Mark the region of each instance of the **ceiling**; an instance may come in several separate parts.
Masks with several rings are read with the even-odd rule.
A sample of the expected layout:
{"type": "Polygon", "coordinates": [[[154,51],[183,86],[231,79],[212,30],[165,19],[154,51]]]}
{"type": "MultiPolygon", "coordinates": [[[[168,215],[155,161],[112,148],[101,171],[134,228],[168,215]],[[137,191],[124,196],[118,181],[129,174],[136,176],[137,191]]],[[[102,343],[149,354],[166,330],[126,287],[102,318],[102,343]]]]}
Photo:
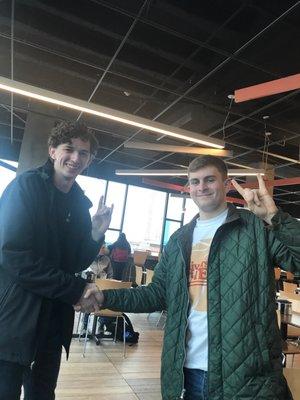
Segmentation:
{"type": "MultiPolygon", "coordinates": [[[[10,78],[12,69],[15,80],[150,119],[225,140],[227,149],[233,151],[233,156],[226,159],[230,168],[246,165],[259,167],[264,158],[275,170],[275,179],[300,177],[299,145],[300,141],[300,90],[293,91],[236,104],[227,97],[237,89],[299,73],[300,67],[300,1],[260,0],[205,0],[151,0],[51,0],[0,0],[0,75],[10,78]],[[264,150],[293,160],[262,154],[264,150]]],[[[82,115],[83,119],[95,130],[100,146],[96,159],[88,173],[94,176],[135,183],[141,182],[141,178],[114,176],[115,169],[141,168],[160,169],[176,169],[186,166],[194,156],[123,148],[124,141],[139,140],[163,144],[194,145],[97,117],[82,115]]],[[[14,98],[13,140],[11,144],[11,132],[10,95],[0,91],[0,157],[17,161],[31,99],[18,96],[14,98]]],[[[274,188],[274,197],[278,205],[300,218],[300,184],[274,188]]],[[[185,185],[185,179],[181,177],[162,177],[154,179],[185,185]]],[[[61,110],[59,117],[77,118],[79,113],[61,110]]]]}

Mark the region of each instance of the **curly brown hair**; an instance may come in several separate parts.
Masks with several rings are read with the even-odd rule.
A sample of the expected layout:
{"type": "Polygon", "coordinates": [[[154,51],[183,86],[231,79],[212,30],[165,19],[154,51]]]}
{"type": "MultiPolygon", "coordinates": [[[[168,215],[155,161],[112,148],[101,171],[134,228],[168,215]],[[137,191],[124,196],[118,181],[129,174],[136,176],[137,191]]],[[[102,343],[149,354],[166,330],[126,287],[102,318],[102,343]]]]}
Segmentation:
{"type": "Polygon", "coordinates": [[[99,145],[94,133],[84,122],[80,121],[58,121],[52,130],[48,138],[48,146],[56,148],[61,144],[67,143],[71,143],[71,138],[79,138],[83,141],[90,143],[90,148],[91,154],[95,156],[99,145]]]}

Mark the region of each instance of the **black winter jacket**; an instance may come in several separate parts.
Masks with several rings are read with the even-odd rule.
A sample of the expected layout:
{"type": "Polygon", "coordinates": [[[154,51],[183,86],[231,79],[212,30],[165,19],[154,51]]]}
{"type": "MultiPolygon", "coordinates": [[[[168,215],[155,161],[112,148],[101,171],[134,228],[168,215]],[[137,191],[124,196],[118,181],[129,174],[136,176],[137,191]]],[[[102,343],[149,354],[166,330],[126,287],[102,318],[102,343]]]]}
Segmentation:
{"type": "Polygon", "coordinates": [[[67,243],[72,244],[64,250],[59,242],[59,230],[54,199],[56,189],[52,182],[53,170],[52,162],[48,161],[44,166],[21,174],[8,185],[1,198],[0,207],[0,359],[27,365],[33,361],[39,341],[46,330],[54,300],[58,300],[61,304],[62,336],[62,343],[68,354],[72,333],[74,314],[72,305],[77,303],[83,292],[86,283],[81,277],[75,277],[75,273],[83,270],[90,265],[97,253],[101,244],[94,241],[91,236],[91,221],[89,213],[91,203],[77,184],[73,184],[72,190],[75,197],[69,212],[69,237],[67,243]]]}

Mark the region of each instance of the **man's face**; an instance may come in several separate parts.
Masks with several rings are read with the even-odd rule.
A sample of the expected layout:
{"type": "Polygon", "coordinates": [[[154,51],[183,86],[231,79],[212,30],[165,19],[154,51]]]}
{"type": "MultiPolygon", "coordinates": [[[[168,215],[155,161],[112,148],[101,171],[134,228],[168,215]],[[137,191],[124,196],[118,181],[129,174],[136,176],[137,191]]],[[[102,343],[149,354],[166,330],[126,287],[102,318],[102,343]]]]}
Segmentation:
{"type": "Polygon", "coordinates": [[[59,144],[56,148],[52,147],[49,148],[49,155],[53,160],[55,173],[57,178],[60,179],[75,181],[76,177],[86,168],[87,168],[91,161],[90,145],[90,141],[83,141],[79,138],[72,138],[70,143],[59,144]]]}
{"type": "Polygon", "coordinates": [[[226,201],[226,194],[229,188],[229,184],[227,180],[224,180],[222,175],[215,166],[209,166],[202,168],[195,172],[190,172],[189,177],[190,196],[198,207],[201,212],[208,213],[212,213],[216,212],[221,209],[226,201]]]}

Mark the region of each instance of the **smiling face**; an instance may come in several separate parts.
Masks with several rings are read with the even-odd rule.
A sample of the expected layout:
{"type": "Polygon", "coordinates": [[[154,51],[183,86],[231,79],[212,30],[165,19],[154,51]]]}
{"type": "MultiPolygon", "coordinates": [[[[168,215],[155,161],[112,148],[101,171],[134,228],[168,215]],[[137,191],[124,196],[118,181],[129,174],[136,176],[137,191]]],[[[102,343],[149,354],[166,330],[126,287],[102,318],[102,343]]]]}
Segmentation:
{"type": "Polygon", "coordinates": [[[221,212],[226,209],[226,195],[229,189],[229,182],[215,166],[209,166],[209,165],[189,174],[189,178],[190,196],[198,207],[200,215],[200,219],[205,219],[212,218],[221,212]]]}
{"type": "Polygon", "coordinates": [[[57,188],[65,192],[69,191],[76,178],[84,169],[88,167],[92,159],[90,151],[90,142],[81,140],[80,138],[72,138],[70,143],[65,143],[61,144],[56,147],[49,147],[49,153],[50,157],[53,161],[54,165],[54,183],[57,188]]]}

